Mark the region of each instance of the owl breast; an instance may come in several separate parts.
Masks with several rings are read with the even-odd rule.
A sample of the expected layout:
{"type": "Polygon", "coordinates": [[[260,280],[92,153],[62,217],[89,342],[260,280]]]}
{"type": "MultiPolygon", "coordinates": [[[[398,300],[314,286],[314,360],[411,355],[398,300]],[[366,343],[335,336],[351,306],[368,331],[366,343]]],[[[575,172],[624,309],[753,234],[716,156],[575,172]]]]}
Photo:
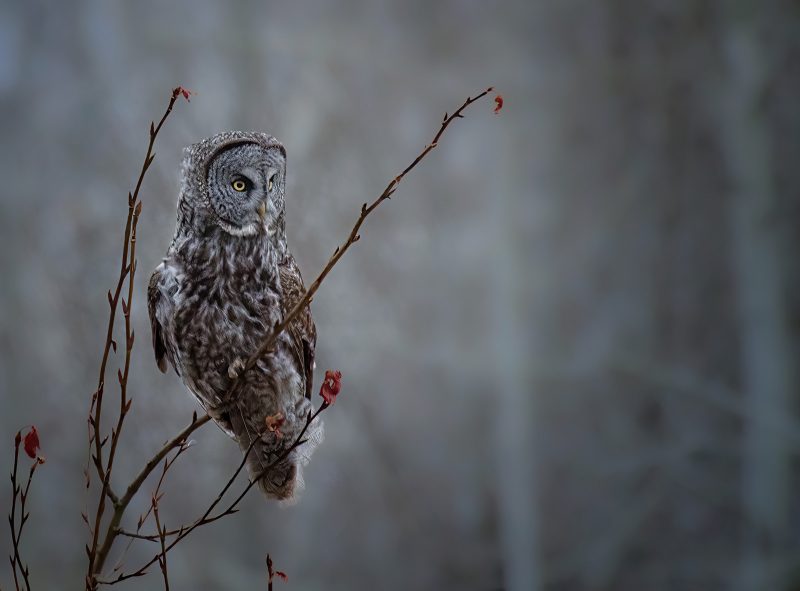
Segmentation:
{"type": "MultiPolygon", "coordinates": [[[[187,244],[178,254],[183,268],[183,278],[174,316],[174,335],[182,366],[182,375],[188,386],[207,408],[219,404],[221,395],[230,387],[229,369],[237,360],[246,360],[259,346],[268,333],[281,319],[281,286],[276,264],[269,245],[258,236],[248,239],[226,240],[224,236],[187,244]]],[[[247,389],[258,389],[264,396],[277,388],[276,379],[291,368],[283,367],[279,354],[280,344],[275,354],[266,357],[246,378],[247,389]]]]}

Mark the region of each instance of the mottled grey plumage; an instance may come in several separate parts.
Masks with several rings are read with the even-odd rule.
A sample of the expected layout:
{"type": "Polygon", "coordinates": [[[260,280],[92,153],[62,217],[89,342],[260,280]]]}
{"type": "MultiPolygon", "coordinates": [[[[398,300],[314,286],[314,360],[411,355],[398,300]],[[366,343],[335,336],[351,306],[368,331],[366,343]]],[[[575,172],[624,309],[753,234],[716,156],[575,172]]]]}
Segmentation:
{"type": "MultiPolygon", "coordinates": [[[[285,149],[274,137],[257,132],[225,132],[185,149],[176,233],[164,259],[150,278],[148,300],[156,362],[165,373],[168,360],[201,405],[244,452],[265,428],[265,417],[283,412],[282,437],[267,430],[255,444],[246,464],[252,479],[297,437],[312,406],[310,399],[313,375],[316,332],[309,308],[279,336],[273,351],[264,356],[242,379],[241,387],[233,403],[223,404],[222,397],[248,357],[254,353],[268,333],[298,301],[304,289],[299,270],[286,244],[284,204],[285,178],[285,149]]],[[[300,469],[322,437],[322,424],[317,418],[304,437],[309,439],[258,484],[268,497],[290,500],[302,482],[300,469]]]]}

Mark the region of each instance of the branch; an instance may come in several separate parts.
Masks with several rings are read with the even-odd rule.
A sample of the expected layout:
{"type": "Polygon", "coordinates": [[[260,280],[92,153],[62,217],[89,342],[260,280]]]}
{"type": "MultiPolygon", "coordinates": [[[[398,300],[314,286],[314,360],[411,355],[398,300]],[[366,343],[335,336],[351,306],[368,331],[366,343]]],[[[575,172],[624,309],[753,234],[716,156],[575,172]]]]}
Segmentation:
{"type": "MultiPolygon", "coordinates": [[[[142,206],[139,195],[145,176],[155,156],[153,149],[156,138],[167,118],[170,114],[177,99],[182,94],[188,98],[188,92],[179,87],[172,91],[168,105],[157,126],[151,121],[147,151],[133,192],[128,194],[128,213],[125,227],[119,275],[114,293],[108,292],[109,313],[105,342],[99,370],[98,385],[92,397],[88,416],[90,458],[102,483],[93,525],[89,527],[92,539],[91,546],[86,548],[89,560],[85,586],[90,590],[95,588],[94,575],[101,570],[113,538],[106,537],[102,542],[99,537],[107,499],[119,510],[120,500],[111,487],[111,476],[117,448],[125,418],[131,407],[127,394],[127,383],[129,374],[131,354],[134,343],[134,334],[130,321],[136,266],[135,252],[136,246],[136,229],[142,206]],[[116,424],[111,433],[111,442],[107,463],[104,461],[103,448],[108,438],[103,437],[101,423],[107,363],[112,349],[116,352],[117,342],[112,338],[117,311],[120,301],[125,320],[125,350],[124,369],[117,372],[120,389],[120,407],[116,424]],[[128,283],[127,300],[121,296],[126,279],[128,283]]],[[[90,484],[90,470],[86,467],[87,489],[90,484]]]]}
{"type": "Polygon", "coordinates": [[[270,554],[267,554],[266,557],[267,570],[268,580],[268,591],[273,591],[273,581],[276,575],[277,576],[285,581],[288,579],[287,575],[280,571],[275,570],[270,554]]]}
{"type": "Polygon", "coordinates": [[[238,512],[238,507],[240,503],[255,484],[265,477],[278,465],[288,457],[291,452],[307,441],[304,436],[312,422],[325,410],[330,406],[324,401],[314,413],[309,412],[305,425],[289,447],[285,449],[252,480],[248,484],[238,496],[223,510],[212,516],[213,511],[220,503],[246,465],[246,460],[255,444],[267,429],[262,431],[251,442],[236,470],[217,496],[211,503],[202,516],[190,524],[171,531],[165,529],[158,534],[145,536],[138,534],[133,534],[119,530],[117,533],[134,538],[139,538],[154,541],[161,541],[162,536],[175,538],[150,560],[135,571],[128,573],[120,573],[116,578],[108,580],[99,580],[100,583],[112,585],[128,579],[143,576],[151,565],[162,560],[170,550],[197,528],[238,512]]]}
{"type": "MultiPolygon", "coordinates": [[[[13,557],[10,557],[13,573],[15,588],[19,591],[20,587],[17,574],[17,566],[22,564],[19,552],[19,541],[16,531],[16,511],[17,497],[20,491],[20,487],[17,483],[17,472],[18,466],[19,446],[21,439],[21,434],[19,431],[15,438],[15,454],[12,475],[11,473],[12,491],[12,505],[9,517],[9,523],[11,531],[13,551],[13,557]]],[[[26,579],[26,587],[29,591],[30,587],[26,579]]],[[[25,570],[21,569],[24,576],[25,570]]]]}
{"type": "MultiPolygon", "coordinates": [[[[151,504],[145,513],[140,516],[137,522],[136,533],[131,533],[118,529],[116,533],[131,538],[123,551],[113,570],[115,572],[121,569],[125,557],[129,549],[135,538],[148,539],[148,537],[139,534],[142,527],[153,512],[154,506],[151,504]]],[[[180,442],[176,453],[170,458],[165,456],[161,475],[157,483],[154,493],[156,497],[160,497],[160,491],[168,471],[178,458],[183,453],[190,447],[191,443],[185,440],[180,442]]],[[[159,537],[157,534],[152,540],[158,541],[159,537]]]]}
{"type": "MultiPolygon", "coordinates": [[[[113,462],[125,416],[132,404],[126,393],[130,354],[134,340],[129,318],[133,289],[133,282],[136,266],[135,257],[136,225],[141,208],[138,196],[144,175],[154,156],[152,150],[155,138],[171,110],[177,97],[182,93],[188,100],[188,94],[178,87],[173,93],[168,108],[157,126],[151,125],[148,149],[135,191],[129,195],[129,209],[120,276],[114,296],[109,292],[110,315],[108,332],[97,390],[93,396],[89,419],[90,443],[94,448],[92,459],[103,482],[94,528],[89,527],[93,537],[92,548],[86,547],[90,558],[86,589],[93,590],[100,584],[112,584],[143,575],[152,564],[159,563],[168,588],[166,554],[195,529],[238,511],[238,506],[250,489],[298,447],[307,441],[303,438],[309,426],[329,405],[327,398],[316,412],[308,414],[304,428],[292,443],[253,479],[226,509],[213,513],[246,465],[246,460],[256,440],[251,443],[238,468],[201,517],[175,530],[167,530],[157,513],[158,492],[154,495],[151,507],[140,519],[135,533],[120,529],[121,521],[131,500],[154,469],[176,446],[180,451],[170,460],[165,460],[165,467],[156,489],[159,490],[169,466],[185,448],[186,437],[210,420],[209,415],[198,419],[195,413],[190,424],[177,436],[166,443],[147,463],[120,498],[115,494],[110,485],[113,462]],[[117,349],[112,337],[113,322],[122,287],[127,277],[128,281],[128,299],[121,298],[125,318],[126,352],[124,370],[119,371],[120,393],[120,414],[111,435],[111,443],[107,465],[103,461],[102,450],[107,439],[101,436],[100,423],[105,371],[109,348],[117,349]],[[135,538],[159,542],[161,551],[140,568],[130,573],[121,573],[112,579],[103,580],[99,577],[114,541],[119,535],[130,538],[129,546],[135,538]],[[106,497],[112,502],[114,510],[101,541],[99,533],[106,497]],[[141,526],[153,511],[158,534],[146,535],[140,533],[141,526]]],[[[450,117],[446,114],[434,138],[401,173],[392,179],[381,194],[370,204],[364,203],[359,216],[345,241],[335,249],[323,270],[284,319],[274,327],[223,396],[223,405],[233,402],[245,373],[253,368],[261,357],[270,351],[279,335],[310,303],[323,281],[349,248],[360,239],[359,231],[368,216],[384,201],[391,198],[401,180],[436,147],[444,132],[455,119],[464,117],[461,112],[493,90],[489,88],[474,97],[469,97],[450,117]]]]}
{"type": "Polygon", "coordinates": [[[159,499],[158,490],[152,497],[151,503],[152,511],[154,515],[157,530],[159,533],[159,538],[161,550],[158,561],[163,578],[164,581],[165,591],[169,591],[169,584],[167,563],[166,554],[166,527],[162,527],[159,515],[158,505],[159,499]]]}
{"type": "Polygon", "coordinates": [[[146,479],[171,450],[183,445],[187,440],[189,435],[203,425],[210,421],[210,416],[206,415],[200,418],[194,412],[191,423],[186,427],[175,437],[167,442],[147,463],[127,488],[125,493],[115,505],[114,513],[109,523],[101,546],[97,552],[97,565],[93,575],[99,574],[102,568],[113,543],[120,532],[119,526],[123,516],[131,500],[141,487],[146,479]]]}
{"type": "MultiPolygon", "coordinates": [[[[15,438],[15,452],[13,470],[11,474],[12,490],[12,505],[8,519],[11,532],[13,554],[9,557],[12,568],[15,587],[17,591],[21,589],[17,571],[21,574],[26,591],[30,591],[29,569],[22,561],[19,549],[22,533],[30,514],[26,511],[26,503],[36,468],[45,461],[40,457],[35,457],[29,471],[24,491],[17,481],[19,453],[19,448],[22,437],[18,431],[15,438]],[[16,512],[18,498],[19,498],[20,516],[18,526],[16,512]]],[[[26,452],[28,450],[26,439],[26,452]]]]}
{"type": "Polygon", "coordinates": [[[264,340],[259,348],[247,361],[244,366],[223,397],[223,404],[229,403],[235,399],[245,374],[252,369],[261,358],[270,351],[277,338],[286,328],[310,303],[325,278],[350,247],[360,239],[359,230],[367,217],[395,192],[401,180],[425,158],[436,147],[444,132],[455,119],[463,117],[462,112],[473,103],[479,100],[494,90],[490,87],[473,97],[469,97],[451,116],[445,115],[438,131],[431,142],[420,153],[402,172],[391,180],[381,194],[370,204],[364,203],[361,208],[361,212],[347,238],[341,245],[337,246],[326,265],[291,311],[284,317],[283,321],[276,325],[264,340]]]}

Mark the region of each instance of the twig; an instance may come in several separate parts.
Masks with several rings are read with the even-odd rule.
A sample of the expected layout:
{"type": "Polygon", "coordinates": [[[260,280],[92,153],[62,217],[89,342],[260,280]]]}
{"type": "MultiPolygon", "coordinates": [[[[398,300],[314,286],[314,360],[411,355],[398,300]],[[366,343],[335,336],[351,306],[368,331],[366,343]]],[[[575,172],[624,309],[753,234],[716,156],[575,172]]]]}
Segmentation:
{"type": "MultiPolygon", "coordinates": [[[[94,464],[103,482],[93,534],[92,549],[88,548],[90,563],[87,579],[87,589],[94,590],[98,584],[114,584],[127,579],[144,575],[147,569],[157,561],[166,572],[166,554],[195,529],[238,511],[238,506],[250,489],[299,446],[307,442],[303,438],[310,424],[329,404],[323,403],[317,411],[308,415],[306,424],[293,443],[251,481],[234,501],[216,515],[212,514],[245,466],[247,457],[253,446],[252,442],[241,463],[231,478],[202,516],[190,524],[171,531],[162,526],[158,517],[156,535],[139,534],[142,518],[136,532],[128,532],[120,528],[122,518],[132,498],[152,471],[171,450],[182,444],[192,432],[210,420],[209,415],[198,419],[195,413],[190,424],[178,436],[167,442],[145,466],[121,497],[117,497],[110,487],[111,468],[125,413],[130,406],[126,391],[129,356],[133,343],[133,335],[129,323],[133,275],[135,271],[135,224],[141,205],[138,201],[138,194],[142,179],[153,158],[152,149],[155,137],[169,114],[181,89],[175,89],[166,112],[157,126],[151,124],[150,141],[145,162],[134,192],[129,198],[129,218],[126,227],[122,269],[115,296],[109,292],[110,322],[98,388],[93,398],[89,421],[95,453],[94,464]],[[105,442],[100,433],[100,417],[106,361],[110,347],[117,348],[112,338],[113,320],[122,285],[129,273],[128,301],[123,300],[123,310],[126,314],[126,358],[125,371],[118,374],[121,390],[121,409],[117,427],[113,431],[108,466],[103,465],[102,448],[105,442]],[[121,573],[112,579],[103,580],[99,576],[114,540],[120,535],[134,539],[143,539],[160,542],[161,551],[139,569],[130,573],[121,573]],[[106,497],[110,499],[115,508],[101,543],[99,539],[99,529],[106,497]],[[174,538],[167,544],[166,537],[174,538]],[[129,246],[131,255],[128,263],[129,246]]],[[[288,314],[272,330],[246,364],[223,397],[223,403],[230,403],[236,394],[245,373],[254,367],[258,360],[271,349],[277,337],[309,304],[325,278],[350,247],[360,239],[359,231],[366,218],[384,201],[391,198],[401,180],[430,152],[436,147],[444,132],[455,119],[463,117],[462,112],[470,105],[490,93],[491,87],[474,97],[469,97],[450,117],[446,114],[435,137],[406,168],[390,182],[381,194],[370,204],[364,203],[359,216],[345,242],[337,246],[323,270],[288,314]]]]}
{"type": "MultiPolygon", "coordinates": [[[[329,405],[324,401],[314,413],[309,412],[304,426],[291,445],[285,449],[253,479],[248,484],[240,494],[226,508],[215,515],[211,515],[246,465],[246,461],[254,445],[264,432],[263,430],[250,444],[242,460],[236,470],[217,496],[211,503],[202,516],[189,525],[185,525],[175,530],[164,530],[163,536],[176,536],[163,550],[135,571],[128,573],[122,573],[113,579],[98,581],[104,584],[112,585],[128,579],[143,576],[151,565],[159,561],[161,556],[165,554],[197,528],[238,512],[238,506],[253,486],[268,474],[274,468],[288,457],[291,452],[308,440],[303,438],[309,426],[329,405]]],[[[144,536],[134,535],[133,537],[142,537],[149,540],[160,540],[160,535],[152,536],[144,536]]]]}
{"type": "Polygon", "coordinates": [[[161,551],[158,561],[164,582],[165,590],[169,591],[169,583],[167,562],[166,553],[166,534],[165,536],[166,526],[162,527],[159,515],[158,504],[160,498],[158,492],[155,492],[152,497],[151,505],[153,512],[157,530],[159,532],[159,536],[161,551]]]}
{"type": "Polygon", "coordinates": [[[270,351],[276,339],[285,329],[309,304],[325,278],[350,247],[360,239],[359,230],[366,219],[381,203],[390,198],[403,178],[438,145],[440,139],[447,128],[456,118],[463,118],[462,112],[473,103],[479,100],[491,92],[494,88],[490,87],[473,97],[468,97],[464,103],[449,117],[446,112],[439,130],[432,140],[404,170],[390,181],[382,193],[371,204],[363,203],[360,214],[344,243],[336,247],[328,262],[291,311],[272,330],[255,353],[251,355],[223,397],[223,404],[231,402],[237,394],[245,374],[252,369],[263,356],[270,351]]]}
{"type": "MultiPolygon", "coordinates": [[[[19,449],[22,434],[18,432],[15,438],[15,454],[12,475],[11,473],[12,491],[12,505],[9,517],[9,523],[11,531],[13,550],[13,557],[10,558],[13,572],[15,587],[18,591],[20,588],[17,573],[17,565],[21,565],[21,560],[19,552],[19,541],[16,534],[16,511],[17,497],[20,491],[20,487],[17,483],[17,476],[19,449]]],[[[26,585],[29,590],[29,585],[26,585]]],[[[25,571],[23,570],[23,576],[25,571]]]]}
{"type": "Polygon", "coordinates": [[[167,442],[147,463],[137,476],[130,484],[123,495],[115,505],[115,509],[103,540],[103,544],[97,552],[98,557],[95,575],[99,574],[115,539],[120,533],[119,526],[126,509],[133,497],[150,474],[171,450],[181,445],[187,440],[189,435],[203,425],[210,421],[208,414],[200,418],[194,413],[190,424],[175,437],[167,442]]]}
{"type": "MultiPolygon", "coordinates": [[[[89,526],[92,540],[91,547],[87,546],[88,561],[86,588],[91,590],[96,588],[95,576],[102,568],[113,538],[107,535],[102,541],[99,537],[107,499],[114,505],[116,518],[121,500],[113,490],[111,484],[111,476],[117,448],[125,418],[130,409],[131,401],[127,395],[127,383],[129,374],[131,354],[135,337],[130,321],[136,266],[135,252],[136,246],[136,229],[142,206],[139,195],[145,176],[155,157],[153,149],[156,138],[181,93],[187,96],[179,86],[173,90],[167,107],[157,125],[151,122],[147,151],[133,192],[128,194],[128,213],[125,227],[119,275],[114,293],[108,292],[109,313],[106,336],[99,372],[98,385],[90,404],[89,417],[90,455],[102,485],[94,518],[94,524],[89,526]],[[107,461],[104,461],[103,448],[108,438],[103,436],[101,426],[106,370],[111,349],[116,352],[117,344],[113,337],[116,314],[120,301],[125,320],[125,352],[124,369],[117,372],[120,389],[120,407],[116,424],[111,433],[111,443],[107,461]],[[121,294],[127,278],[128,284],[127,301],[121,294]]],[[[90,484],[90,471],[86,469],[87,485],[90,484]]]]}
{"type": "MultiPolygon", "coordinates": [[[[143,539],[150,539],[150,536],[141,535],[139,532],[153,511],[152,503],[148,508],[145,513],[141,514],[137,522],[136,533],[126,532],[118,528],[117,534],[125,536],[130,538],[128,543],[124,549],[113,570],[115,572],[121,569],[123,564],[124,559],[131,545],[136,538],[143,539]]],[[[182,453],[183,453],[190,447],[190,443],[184,440],[180,444],[176,453],[170,458],[165,456],[161,475],[156,485],[154,494],[158,497],[168,471],[182,453]]],[[[157,535],[152,537],[153,541],[158,541],[159,536],[157,535]]]]}
{"type": "Polygon", "coordinates": [[[11,532],[13,550],[13,554],[9,557],[12,568],[15,587],[17,591],[21,589],[17,573],[18,569],[22,577],[26,591],[30,591],[29,569],[22,561],[19,549],[22,533],[30,514],[26,511],[26,503],[36,468],[44,461],[40,457],[35,458],[29,470],[27,482],[23,491],[17,480],[19,452],[19,448],[22,433],[18,432],[15,437],[15,452],[13,470],[11,474],[12,490],[12,505],[8,520],[11,532]],[[19,496],[20,516],[18,526],[16,516],[17,500],[19,496]]]}
{"type": "Polygon", "coordinates": [[[285,581],[287,580],[286,574],[280,571],[275,570],[273,562],[269,553],[266,556],[267,571],[268,577],[268,591],[273,591],[273,580],[276,575],[285,581]]]}

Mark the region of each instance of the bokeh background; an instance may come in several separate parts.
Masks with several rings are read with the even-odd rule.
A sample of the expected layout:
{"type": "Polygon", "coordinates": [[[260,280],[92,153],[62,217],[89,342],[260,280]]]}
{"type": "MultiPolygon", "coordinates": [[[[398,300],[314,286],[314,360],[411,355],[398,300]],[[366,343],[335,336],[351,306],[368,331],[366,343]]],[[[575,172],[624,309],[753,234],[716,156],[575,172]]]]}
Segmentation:
{"type": "MultiPolygon", "coordinates": [[[[340,368],[345,392],[325,416],[327,437],[306,471],[307,488],[296,506],[284,508],[252,494],[237,515],[199,530],[168,556],[173,589],[265,589],[265,553],[291,577],[285,589],[634,590],[780,590],[800,588],[800,424],[797,419],[800,301],[800,6],[796,1],[608,0],[258,2],[254,0],[2,2],[0,6],[0,377],[0,472],[10,470],[13,434],[35,422],[48,463],[36,474],[24,547],[36,589],[81,589],[84,575],[86,412],[95,383],[107,312],[106,291],[115,281],[128,192],[143,159],[149,121],[160,115],[172,88],[180,83],[196,92],[189,105],[181,102],[158,139],[156,160],[142,192],[131,411],[116,472],[118,488],[190,417],[195,404],[174,375],[160,375],[152,359],[145,301],[145,280],[168,246],[173,231],[181,147],[224,129],[269,130],[288,146],[288,236],[306,278],[313,278],[353,223],[361,203],[376,196],[434,135],[443,114],[490,84],[505,96],[505,109],[494,116],[491,99],[475,105],[367,223],[361,241],[333,272],[312,305],[319,331],[318,370],[340,368]]],[[[204,509],[239,461],[238,448],[211,425],[173,469],[161,513],[168,527],[190,520],[204,509]]],[[[156,549],[140,541],[124,560],[132,567],[156,549]]],[[[124,584],[133,589],[161,588],[156,567],[149,577],[124,584]]],[[[0,585],[11,585],[8,563],[0,560],[0,585]]],[[[133,510],[146,507],[152,483],[145,486],[133,510]]],[[[3,514],[10,498],[7,482],[0,491],[3,514]]]]}

